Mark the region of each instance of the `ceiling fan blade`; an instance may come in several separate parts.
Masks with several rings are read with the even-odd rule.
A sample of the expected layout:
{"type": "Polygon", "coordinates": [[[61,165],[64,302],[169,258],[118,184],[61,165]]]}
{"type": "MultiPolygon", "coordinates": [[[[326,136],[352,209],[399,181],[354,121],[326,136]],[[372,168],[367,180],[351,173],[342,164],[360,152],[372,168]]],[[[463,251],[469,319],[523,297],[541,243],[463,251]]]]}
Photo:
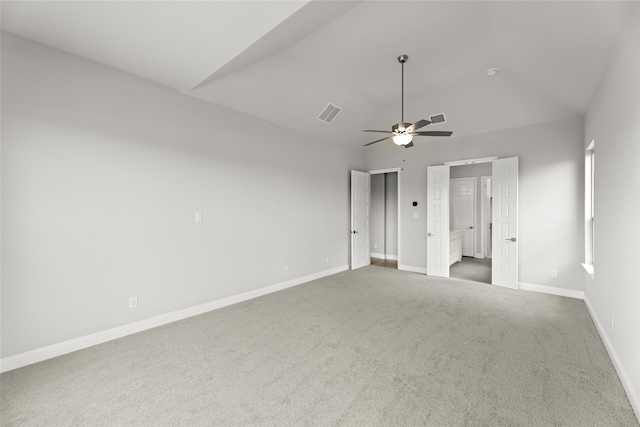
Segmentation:
{"type": "Polygon", "coordinates": [[[364,146],[368,146],[374,144],[378,142],[384,141],[384,140],[392,138],[392,136],[388,136],[390,137],[387,137],[371,142],[364,145],[364,146]]]}
{"type": "Polygon", "coordinates": [[[388,133],[392,133],[391,131],[375,130],[363,130],[363,132],[371,132],[388,133]]]}
{"type": "Polygon", "coordinates": [[[423,119],[416,122],[407,128],[408,133],[409,132],[413,132],[416,130],[432,123],[431,121],[424,119],[423,119]]]}
{"type": "Polygon", "coordinates": [[[452,131],[425,131],[421,132],[414,132],[410,134],[412,135],[425,136],[442,136],[447,137],[452,135],[452,131]]]}
{"type": "Polygon", "coordinates": [[[409,142],[409,143],[404,145],[404,148],[410,148],[414,146],[413,142],[409,142]]]}

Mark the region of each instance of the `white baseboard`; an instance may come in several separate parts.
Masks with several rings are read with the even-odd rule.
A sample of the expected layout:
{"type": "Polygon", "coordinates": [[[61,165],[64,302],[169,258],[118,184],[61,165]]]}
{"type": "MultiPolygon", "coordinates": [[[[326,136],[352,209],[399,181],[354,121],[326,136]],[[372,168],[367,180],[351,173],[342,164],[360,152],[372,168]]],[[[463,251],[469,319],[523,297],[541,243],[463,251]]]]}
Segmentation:
{"type": "Polygon", "coordinates": [[[168,313],[125,325],[73,339],[12,356],[0,359],[0,372],[5,372],[56,357],[133,334],[231,305],[292,287],[317,279],[339,273],[349,269],[348,265],[338,267],[244,293],[168,313]]]}
{"type": "Polygon", "coordinates": [[[627,394],[627,396],[638,420],[640,423],[640,400],[638,392],[634,388],[633,384],[626,370],[622,364],[614,348],[605,332],[606,330],[596,315],[587,296],[585,295],[584,301],[591,318],[592,319],[610,357],[623,386],[627,394]]]}
{"type": "Polygon", "coordinates": [[[397,261],[399,256],[395,255],[378,253],[371,252],[370,255],[371,257],[380,259],[395,260],[397,261]]]}
{"type": "Polygon", "coordinates": [[[519,289],[524,290],[555,295],[573,298],[580,299],[584,299],[584,292],[562,288],[540,285],[532,284],[523,282],[519,282],[519,289]]]}
{"type": "Polygon", "coordinates": [[[426,268],[410,266],[406,265],[398,264],[398,270],[412,272],[423,274],[427,275],[427,270],[426,268]]]}

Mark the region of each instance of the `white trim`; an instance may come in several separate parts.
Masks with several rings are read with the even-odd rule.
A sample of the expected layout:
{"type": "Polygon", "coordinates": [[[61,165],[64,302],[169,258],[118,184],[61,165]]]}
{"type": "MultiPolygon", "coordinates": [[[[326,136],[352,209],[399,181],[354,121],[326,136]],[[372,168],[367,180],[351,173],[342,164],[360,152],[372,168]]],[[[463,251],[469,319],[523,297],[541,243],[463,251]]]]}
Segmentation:
{"type": "Polygon", "coordinates": [[[444,163],[445,165],[456,166],[462,165],[466,165],[482,163],[489,163],[499,158],[497,156],[493,156],[491,157],[476,158],[472,159],[460,160],[445,162],[444,163]]]}
{"type": "Polygon", "coordinates": [[[588,273],[592,280],[594,279],[594,264],[588,263],[581,263],[581,264],[586,271],[588,273]]]}
{"type": "Polygon", "coordinates": [[[584,300],[586,306],[591,318],[592,319],[608,353],[616,371],[626,392],[637,419],[640,420],[640,400],[638,392],[634,388],[633,384],[628,374],[620,360],[613,346],[610,341],[608,336],[605,332],[605,329],[595,314],[587,295],[585,295],[584,300]]]}
{"type": "Polygon", "coordinates": [[[584,292],[563,288],[554,287],[542,285],[532,284],[523,282],[519,282],[519,289],[522,290],[530,291],[548,294],[561,296],[579,299],[584,299],[584,292]]]}
{"type": "Polygon", "coordinates": [[[380,174],[391,173],[400,172],[401,170],[401,168],[389,168],[385,169],[382,169],[366,171],[370,174],[380,174]]]}
{"type": "Polygon", "coordinates": [[[398,260],[398,257],[399,256],[390,254],[374,253],[372,251],[371,256],[373,258],[375,258],[387,260],[398,260]]]}
{"type": "Polygon", "coordinates": [[[491,218],[486,218],[485,212],[487,205],[491,206],[491,197],[487,202],[485,196],[486,192],[486,188],[487,180],[491,180],[492,184],[492,176],[480,176],[480,185],[481,191],[479,195],[480,201],[480,218],[480,244],[481,250],[480,254],[482,258],[489,257],[492,255],[487,253],[487,241],[490,236],[488,236],[488,230],[485,230],[485,225],[487,222],[487,220],[491,221],[491,218]]]}
{"type": "Polygon", "coordinates": [[[427,275],[427,270],[426,268],[403,265],[399,263],[398,264],[398,270],[411,272],[423,274],[427,275]]]}
{"type": "Polygon", "coordinates": [[[348,270],[350,265],[341,266],[244,293],[168,313],[81,337],[0,359],[0,372],[5,372],[39,362],[93,346],[177,321],[265,295],[348,270]]]}
{"type": "Polygon", "coordinates": [[[478,259],[482,259],[486,258],[483,254],[482,252],[477,252],[474,254],[474,258],[478,259]]]}

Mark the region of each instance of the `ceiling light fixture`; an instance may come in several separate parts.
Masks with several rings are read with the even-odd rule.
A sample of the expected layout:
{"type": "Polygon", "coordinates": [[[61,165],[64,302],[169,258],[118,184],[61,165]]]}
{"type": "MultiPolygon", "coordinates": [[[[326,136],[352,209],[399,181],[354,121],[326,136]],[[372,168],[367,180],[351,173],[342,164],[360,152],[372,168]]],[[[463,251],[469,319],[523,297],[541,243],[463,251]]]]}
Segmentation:
{"type": "MultiPolygon", "coordinates": [[[[391,138],[395,144],[407,148],[413,147],[412,139],[414,135],[421,136],[441,136],[446,137],[451,136],[452,132],[448,131],[421,131],[417,132],[416,130],[433,123],[432,121],[423,119],[412,124],[404,122],[404,65],[408,59],[408,55],[401,55],[397,58],[401,66],[401,122],[392,126],[391,132],[382,130],[363,130],[366,132],[387,133],[391,135],[364,145],[368,146],[391,138]]],[[[439,122],[444,122],[444,114],[442,114],[442,120],[439,122]]]]}
{"type": "Polygon", "coordinates": [[[487,71],[487,75],[492,76],[493,76],[498,73],[498,68],[492,68],[488,70],[487,71]]]}
{"type": "Polygon", "coordinates": [[[396,135],[392,138],[393,142],[397,145],[402,146],[409,144],[412,140],[412,135],[403,132],[396,135]]]}

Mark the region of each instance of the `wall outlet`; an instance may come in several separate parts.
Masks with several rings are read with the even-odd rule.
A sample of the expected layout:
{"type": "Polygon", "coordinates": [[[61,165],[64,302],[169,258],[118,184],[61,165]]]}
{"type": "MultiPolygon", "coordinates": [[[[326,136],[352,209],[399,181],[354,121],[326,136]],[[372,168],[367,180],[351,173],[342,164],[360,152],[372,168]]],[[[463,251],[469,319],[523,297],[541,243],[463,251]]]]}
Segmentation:
{"type": "Polygon", "coordinates": [[[374,243],[374,249],[377,249],[377,243],[374,243]]]}
{"type": "Polygon", "coordinates": [[[551,271],[551,276],[552,278],[556,278],[558,277],[558,273],[557,270],[553,269],[551,271]]]}
{"type": "Polygon", "coordinates": [[[329,263],[330,258],[328,257],[330,256],[326,256],[326,261],[325,259],[326,263],[329,263]]]}
{"type": "Polygon", "coordinates": [[[287,273],[289,272],[289,266],[285,266],[284,268],[284,272],[287,273]]]}
{"type": "Polygon", "coordinates": [[[610,325],[612,331],[614,328],[614,319],[612,315],[610,318],[610,325]]]}
{"type": "Polygon", "coordinates": [[[129,298],[129,308],[132,309],[137,308],[138,306],[138,301],[137,296],[134,296],[129,298]]]}
{"type": "Polygon", "coordinates": [[[195,215],[195,222],[202,222],[203,220],[203,213],[201,212],[196,212],[195,215]]]}

